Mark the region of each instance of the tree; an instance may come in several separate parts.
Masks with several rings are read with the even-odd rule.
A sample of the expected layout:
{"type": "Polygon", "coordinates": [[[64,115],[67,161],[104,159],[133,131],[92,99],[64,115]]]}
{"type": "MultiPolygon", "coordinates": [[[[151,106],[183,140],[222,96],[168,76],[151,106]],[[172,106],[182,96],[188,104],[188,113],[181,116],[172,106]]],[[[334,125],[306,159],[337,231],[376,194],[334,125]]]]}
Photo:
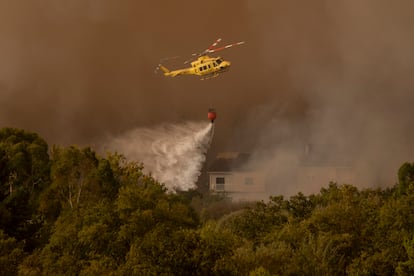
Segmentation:
{"type": "Polygon", "coordinates": [[[413,189],[414,183],[414,163],[410,163],[406,162],[399,168],[398,175],[398,181],[399,179],[398,188],[398,192],[401,196],[401,194],[406,194],[409,188],[413,189]]]}
{"type": "Polygon", "coordinates": [[[281,228],[288,220],[286,208],[286,202],[284,201],[283,196],[270,197],[268,204],[262,201],[257,203],[256,206],[247,208],[242,212],[228,218],[224,223],[235,233],[242,237],[259,243],[264,236],[275,228],[281,228]]]}
{"type": "Polygon", "coordinates": [[[40,225],[35,213],[38,205],[38,195],[50,184],[50,162],[48,152],[48,146],[46,142],[36,134],[22,130],[10,128],[4,128],[0,130],[0,228],[5,230],[7,234],[19,240],[25,240],[26,249],[30,251],[35,247],[33,238],[40,225]]]}
{"type": "Polygon", "coordinates": [[[95,152],[89,148],[79,149],[74,146],[67,148],[62,148],[54,147],[52,151],[52,157],[53,163],[51,169],[52,184],[50,188],[57,192],[63,205],[67,205],[72,209],[78,207],[81,203],[82,198],[86,198],[89,194],[84,190],[88,190],[93,193],[93,187],[96,183],[93,177],[96,172],[99,162],[95,152]]]}
{"type": "Polygon", "coordinates": [[[414,238],[407,240],[405,240],[403,244],[407,254],[408,258],[408,260],[400,262],[399,263],[397,268],[396,271],[398,275],[413,275],[414,273],[414,238]]]}
{"type": "Polygon", "coordinates": [[[18,242],[15,238],[8,236],[4,231],[0,229],[0,270],[2,275],[17,275],[18,265],[21,260],[25,255],[22,242],[18,242]]]}
{"type": "Polygon", "coordinates": [[[199,230],[200,236],[200,244],[197,250],[197,254],[200,261],[200,275],[228,275],[235,269],[229,263],[231,257],[235,252],[235,250],[243,244],[243,240],[227,229],[220,226],[220,224],[213,221],[209,221],[203,225],[203,227],[199,230]]]}
{"type": "Polygon", "coordinates": [[[286,202],[286,208],[292,217],[297,220],[302,220],[307,218],[311,215],[313,210],[314,210],[316,204],[313,200],[305,196],[304,196],[301,192],[296,195],[292,196],[289,201],[286,202]]]}
{"type": "Polygon", "coordinates": [[[49,163],[48,146],[46,142],[36,134],[22,130],[10,128],[4,128],[0,130],[0,161],[1,167],[0,174],[2,186],[1,200],[5,200],[5,197],[12,196],[15,191],[21,189],[27,189],[32,191],[37,187],[49,182],[49,163]]]}

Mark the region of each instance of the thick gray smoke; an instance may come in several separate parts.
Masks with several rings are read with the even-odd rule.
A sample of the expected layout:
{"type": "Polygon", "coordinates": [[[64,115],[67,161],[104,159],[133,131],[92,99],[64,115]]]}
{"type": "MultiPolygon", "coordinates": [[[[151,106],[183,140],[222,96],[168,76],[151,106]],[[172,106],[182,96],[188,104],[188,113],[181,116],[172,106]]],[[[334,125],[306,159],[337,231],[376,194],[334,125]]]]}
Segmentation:
{"type": "MultiPolygon", "coordinates": [[[[210,105],[220,111],[220,118],[216,123],[217,132],[208,154],[207,164],[214,153],[225,151],[253,152],[257,157],[254,165],[259,169],[279,170],[282,176],[271,179],[275,193],[295,193],[299,191],[316,191],[328,183],[324,180],[304,186],[291,185],[292,174],[288,168],[297,165],[306,144],[325,145],[329,155],[319,157],[330,162],[335,156],[352,164],[357,176],[355,184],[361,187],[389,186],[395,184],[398,165],[414,159],[414,108],[414,77],[413,0],[286,1],[282,0],[212,0],[207,3],[192,0],[172,1],[125,0],[19,1],[0,0],[0,126],[20,127],[37,132],[52,144],[94,144],[107,134],[125,133],[137,127],[145,129],[164,123],[201,120],[210,105]],[[152,73],[160,58],[179,55],[186,58],[192,53],[203,50],[219,37],[223,38],[222,44],[245,40],[245,45],[218,53],[233,64],[230,71],[217,78],[203,82],[191,76],[169,79],[152,73]]],[[[183,67],[182,62],[164,64],[171,69],[183,67]]]]}
{"type": "Polygon", "coordinates": [[[306,4],[289,1],[279,5],[279,12],[270,8],[273,4],[259,6],[252,2],[251,7],[256,14],[263,14],[261,20],[256,22],[260,27],[273,26],[275,31],[261,34],[264,49],[263,58],[272,61],[276,71],[278,66],[284,66],[284,75],[291,84],[289,91],[294,91],[304,102],[301,116],[286,116],[291,101],[282,100],[282,104],[277,105],[273,103],[257,106],[250,111],[251,122],[246,121],[247,129],[257,128],[257,139],[254,145],[255,158],[251,165],[268,173],[271,192],[289,195],[300,191],[305,193],[318,192],[321,186],[326,186],[330,179],[339,181],[363,187],[381,187],[394,185],[398,169],[403,162],[414,160],[413,101],[414,43],[411,33],[414,29],[414,20],[409,11],[414,8],[413,2],[403,0],[393,4],[387,1],[330,1],[306,4]],[[324,174],[326,178],[317,178],[324,174]],[[264,122],[257,127],[257,122],[264,122]]]}
{"type": "Polygon", "coordinates": [[[170,191],[181,190],[186,190],[194,188],[205,160],[205,156],[213,138],[214,124],[202,122],[189,122],[180,124],[165,124],[152,128],[137,128],[117,137],[111,138],[105,143],[108,150],[115,151],[124,155],[131,161],[143,162],[144,166],[144,171],[151,174],[155,179],[164,184],[170,191]]]}

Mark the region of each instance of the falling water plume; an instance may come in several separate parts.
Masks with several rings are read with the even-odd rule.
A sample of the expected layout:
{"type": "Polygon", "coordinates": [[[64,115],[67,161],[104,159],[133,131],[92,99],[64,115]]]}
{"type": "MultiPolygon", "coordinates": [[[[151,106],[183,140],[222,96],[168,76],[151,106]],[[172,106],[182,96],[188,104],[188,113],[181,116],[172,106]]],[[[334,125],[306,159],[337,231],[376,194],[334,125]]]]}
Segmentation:
{"type": "Polygon", "coordinates": [[[202,122],[189,122],[182,124],[164,124],[154,128],[137,128],[110,140],[108,144],[108,149],[124,154],[128,160],[134,161],[143,162],[145,173],[151,173],[154,178],[165,185],[170,191],[179,190],[187,190],[195,187],[195,184],[200,174],[201,169],[206,157],[205,156],[210,145],[214,134],[214,124],[202,122]]]}

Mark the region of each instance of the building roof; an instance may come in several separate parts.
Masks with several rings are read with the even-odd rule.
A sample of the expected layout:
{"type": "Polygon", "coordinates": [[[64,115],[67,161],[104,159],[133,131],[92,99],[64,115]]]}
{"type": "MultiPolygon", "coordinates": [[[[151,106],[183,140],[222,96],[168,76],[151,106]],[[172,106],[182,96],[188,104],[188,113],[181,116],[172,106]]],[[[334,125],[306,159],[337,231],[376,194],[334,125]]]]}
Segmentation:
{"type": "Polygon", "coordinates": [[[246,167],[251,155],[249,153],[231,152],[223,152],[218,154],[217,154],[216,158],[209,168],[208,167],[208,172],[223,172],[238,171],[242,170],[243,171],[247,170],[246,167]]]}

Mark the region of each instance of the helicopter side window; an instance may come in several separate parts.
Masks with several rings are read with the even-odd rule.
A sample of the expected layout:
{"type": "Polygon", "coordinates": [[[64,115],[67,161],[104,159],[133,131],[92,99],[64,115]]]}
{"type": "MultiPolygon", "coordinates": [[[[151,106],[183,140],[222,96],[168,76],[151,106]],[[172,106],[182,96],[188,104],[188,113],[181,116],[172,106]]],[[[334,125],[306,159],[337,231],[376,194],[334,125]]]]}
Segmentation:
{"type": "Polygon", "coordinates": [[[217,63],[218,65],[224,60],[221,59],[217,59],[217,63]]]}
{"type": "Polygon", "coordinates": [[[203,67],[201,65],[199,68],[199,71],[203,71],[203,67]]]}
{"type": "Polygon", "coordinates": [[[217,62],[214,62],[213,65],[215,67],[219,66],[218,65],[217,62]]]}
{"type": "Polygon", "coordinates": [[[207,68],[207,66],[205,64],[203,67],[203,70],[206,70],[207,68]]]}

